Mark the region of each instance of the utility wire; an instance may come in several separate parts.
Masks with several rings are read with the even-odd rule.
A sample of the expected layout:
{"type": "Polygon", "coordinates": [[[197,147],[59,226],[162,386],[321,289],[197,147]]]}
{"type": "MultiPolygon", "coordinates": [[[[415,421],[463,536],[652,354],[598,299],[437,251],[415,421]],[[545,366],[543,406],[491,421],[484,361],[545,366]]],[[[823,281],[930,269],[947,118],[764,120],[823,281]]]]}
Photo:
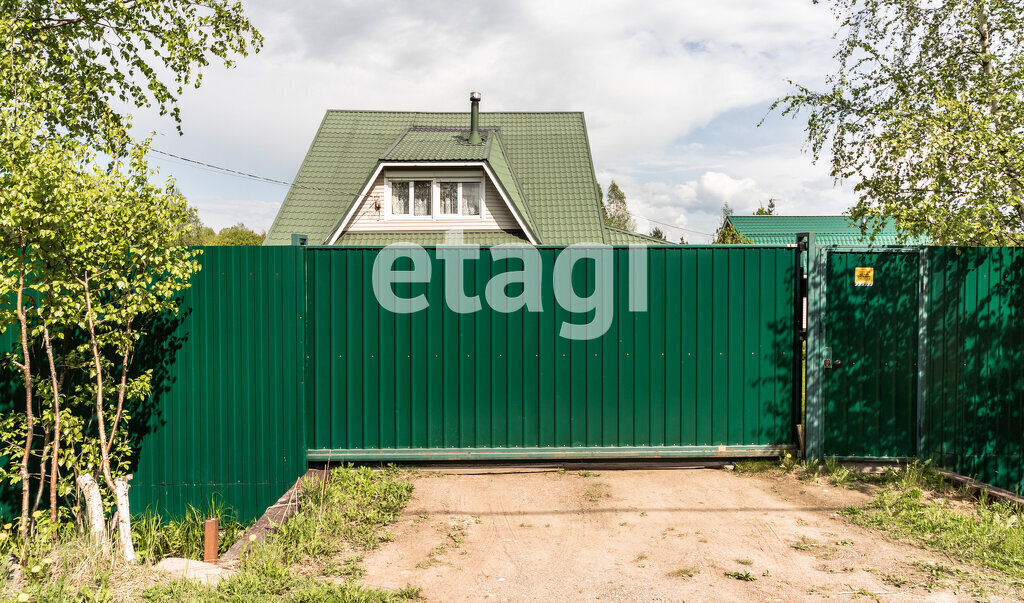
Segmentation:
{"type": "MultiPolygon", "coordinates": [[[[151,147],[148,151],[213,170],[236,176],[258,181],[303,189],[359,196],[359,194],[350,191],[303,185],[271,178],[215,165],[157,149],[151,147]]],[[[627,211],[633,217],[640,218],[661,225],[692,233],[713,237],[713,234],[681,227],[627,211]]]]}
{"type": "Polygon", "coordinates": [[[646,220],[650,222],[684,231],[707,236],[714,236],[713,234],[677,226],[672,224],[663,222],[644,216],[630,212],[626,212],[634,217],[646,220]]]}
{"type": "Polygon", "coordinates": [[[182,161],[225,173],[253,180],[275,184],[303,189],[337,193],[342,194],[360,196],[358,193],[336,189],[303,185],[270,178],[219,166],[212,164],[196,160],[153,148],[148,151],[182,161]]]}

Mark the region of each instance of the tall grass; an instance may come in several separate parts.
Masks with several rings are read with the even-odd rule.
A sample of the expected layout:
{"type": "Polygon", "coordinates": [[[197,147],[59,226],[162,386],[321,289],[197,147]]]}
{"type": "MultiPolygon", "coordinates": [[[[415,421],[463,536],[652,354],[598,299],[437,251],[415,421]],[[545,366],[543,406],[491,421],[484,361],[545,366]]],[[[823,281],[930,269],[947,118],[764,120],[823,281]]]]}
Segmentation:
{"type": "Polygon", "coordinates": [[[261,600],[384,602],[408,600],[419,596],[419,589],[410,586],[395,592],[367,588],[356,582],[360,573],[350,568],[341,584],[319,580],[296,570],[299,564],[310,566],[347,548],[374,548],[389,537],[384,530],[388,524],[393,523],[407,503],[412,493],[412,484],[404,480],[396,469],[373,471],[365,467],[357,469],[348,467],[332,469],[326,479],[312,478],[304,481],[299,496],[297,512],[274,532],[261,541],[254,542],[243,554],[238,573],[214,587],[181,581],[148,589],[142,594],[145,601],[214,600],[261,600]]]}
{"type": "Polygon", "coordinates": [[[222,501],[214,497],[204,509],[189,505],[181,519],[165,521],[161,515],[149,509],[132,520],[133,538],[137,553],[141,561],[154,562],[165,557],[180,557],[199,560],[203,559],[204,524],[207,518],[218,518],[220,533],[218,551],[221,555],[229,549],[247,528],[246,524],[241,523],[233,509],[225,506],[222,501]]]}
{"type": "Polygon", "coordinates": [[[366,467],[356,468],[338,468],[330,471],[326,481],[318,478],[306,478],[303,482],[297,511],[278,531],[279,538],[290,547],[289,558],[293,562],[302,556],[319,557],[335,552],[341,544],[347,544],[363,549],[377,548],[382,539],[388,538],[383,532],[383,528],[394,521],[407,503],[412,493],[412,484],[401,479],[397,468],[375,471],[366,467]]]}

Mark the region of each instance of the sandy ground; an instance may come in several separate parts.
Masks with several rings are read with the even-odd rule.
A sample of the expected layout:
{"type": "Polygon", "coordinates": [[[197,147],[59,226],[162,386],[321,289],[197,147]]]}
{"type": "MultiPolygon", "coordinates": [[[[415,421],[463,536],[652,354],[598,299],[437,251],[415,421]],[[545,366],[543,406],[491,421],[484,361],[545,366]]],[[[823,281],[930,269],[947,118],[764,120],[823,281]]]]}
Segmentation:
{"type": "Polygon", "coordinates": [[[892,542],[880,533],[850,525],[837,511],[870,500],[866,493],[783,477],[745,476],[714,468],[652,468],[640,470],[590,469],[591,474],[542,468],[475,468],[416,473],[413,499],[392,531],[395,540],[364,556],[365,584],[382,587],[421,586],[428,601],[671,601],[694,600],[759,601],[831,599],[836,600],[971,600],[971,591],[950,581],[927,584],[929,574],[915,563],[957,564],[914,546],[892,542]],[[752,582],[727,577],[725,572],[749,572],[752,582]]]}

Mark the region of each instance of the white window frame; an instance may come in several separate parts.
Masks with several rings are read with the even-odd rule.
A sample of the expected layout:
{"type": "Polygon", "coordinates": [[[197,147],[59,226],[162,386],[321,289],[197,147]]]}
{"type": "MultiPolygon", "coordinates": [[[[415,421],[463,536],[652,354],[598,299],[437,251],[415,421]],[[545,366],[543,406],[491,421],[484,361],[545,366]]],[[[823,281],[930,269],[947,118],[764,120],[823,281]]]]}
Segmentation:
{"type": "Polygon", "coordinates": [[[386,184],[387,197],[384,204],[386,219],[416,221],[438,221],[453,220],[470,222],[483,220],[486,214],[486,187],[484,179],[481,175],[466,176],[454,175],[387,175],[386,184]],[[429,216],[414,215],[414,185],[416,181],[431,181],[431,198],[430,202],[431,212],[429,216]],[[480,211],[478,215],[462,214],[462,183],[477,183],[480,187],[480,211]],[[440,209],[440,186],[441,182],[454,182],[459,183],[458,192],[458,212],[441,214],[440,209]],[[397,214],[393,212],[393,184],[397,182],[410,182],[409,214],[397,214]]]}
{"type": "Polygon", "coordinates": [[[414,177],[410,178],[401,177],[403,178],[388,178],[387,185],[388,197],[385,206],[388,217],[397,220],[428,220],[433,219],[436,202],[435,185],[432,178],[421,177],[417,178],[414,177]],[[431,182],[431,196],[430,203],[431,215],[424,216],[414,214],[415,195],[415,181],[421,182],[426,181],[431,182]],[[393,204],[394,198],[392,184],[398,182],[407,182],[410,184],[409,189],[409,213],[405,214],[396,214],[393,210],[393,204]]]}
{"type": "Polygon", "coordinates": [[[485,189],[483,180],[478,178],[452,177],[440,177],[435,179],[435,185],[437,192],[437,215],[442,216],[446,219],[456,219],[475,220],[482,219],[484,215],[484,205],[485,189]],[[480,185],[480,209],[479,213],[475,215],[462,213],[463,205],[462,183],[474,183],[480,185]],[[440,213],[440,187],[441,183],[451,183],[453,182],[459,184],[458,188],[457,205],[457,213],[440,213]]]}

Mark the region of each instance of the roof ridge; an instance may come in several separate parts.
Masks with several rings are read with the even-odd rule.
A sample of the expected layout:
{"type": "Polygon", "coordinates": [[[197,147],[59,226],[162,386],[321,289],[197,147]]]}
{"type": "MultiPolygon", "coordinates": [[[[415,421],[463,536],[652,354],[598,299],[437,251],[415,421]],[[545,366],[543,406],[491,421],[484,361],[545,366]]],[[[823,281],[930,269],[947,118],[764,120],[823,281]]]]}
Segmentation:
{"type": "MultiPolygon", "coordinates": [[[[524,214],[523,218],[527,225],[534,233],[539,243],[543,240],[543,233],[533,214],[527,194],[519,180],[505,147],[500,130],[494,132],[492,136],[488,136],[488,146],[485,161],[490,167],[493,163],[492,156],[496,149],[508,171],[519,196],[522,200],[522,208],[515,207],[514,209],[524,214]],[[492,144],[492,140],[497,140],[497,147],[492,144]]],[[[495,185],[506,188],[499,175],[495,173],[495,185]]],[[[510,197],[510,204],[516,205],[510,197]]],[[[493,165],[490,170],[494,172],[493,165]]],[[[506,190],[506,194],[510,192],[506,190]]]]}
{"type": "Polygon", "coordinates": [[[403,131],[387,149],[384,153],[381,154],[379,159],[383,159],[385,157],[395,149],[404,139],[411,131],[411,129],[406,129],[408,130],[403,131]]]}
{"type": "Polygon", "coordinates": [[[733,214],[729,217],[752,218],[851,218],[851,216],[831,214],[821,214],[817,215],[811,214],[794,215],[788,214],[782,215],[776,214],[764,215],[750,214],[752,215],[740,214],[733,214]]]}

